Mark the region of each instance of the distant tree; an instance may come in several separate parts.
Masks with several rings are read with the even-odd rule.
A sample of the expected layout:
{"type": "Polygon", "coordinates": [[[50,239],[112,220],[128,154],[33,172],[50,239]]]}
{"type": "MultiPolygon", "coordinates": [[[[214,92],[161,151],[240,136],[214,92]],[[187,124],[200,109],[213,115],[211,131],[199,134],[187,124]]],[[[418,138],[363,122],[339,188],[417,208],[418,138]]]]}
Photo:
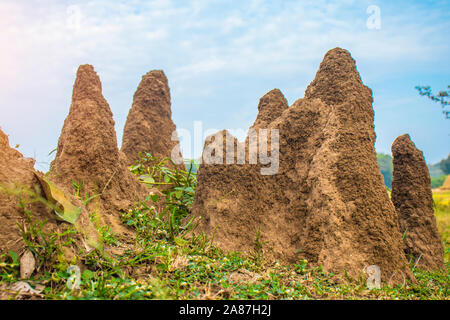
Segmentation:
{"type": "Polygon", "coordinates": [[[450,92],[450,85],[448,85],[446,91],[441,91],[440,90],[436,97],[434,94],[433,96],[430,86],[418,86],[414,87],[419,91],[420,96],[425,96],[432,100],[433,101],[438,102],[440,103],[442,107],[442,111],[446,119],[450,119],[450,110],[449,106],[450,104],[449,100],[450,92]]]}
{"type": "Polygon", "coordinates": [[[432,189],[441,187],[444,183],[447,177],[447,175],[442,175],[442,176],[435,178],[431,178],[431,187],[432,189]]]}
{"type": "Polygon", "coordinates": [[[441,170],[447,175],[450,174],[450,153],[449,156],[445,159],[441,160],[440,165],[441,170]]]}
{"type": "Polygon", "coordinates": [[[385,185],[386,185],[390,190],[392,186],[393,172],[393,167],[392,158],[390,155],[384,154],[377,154],[377,159],[380,169],[381,172],[384,178],[385,185]]]}

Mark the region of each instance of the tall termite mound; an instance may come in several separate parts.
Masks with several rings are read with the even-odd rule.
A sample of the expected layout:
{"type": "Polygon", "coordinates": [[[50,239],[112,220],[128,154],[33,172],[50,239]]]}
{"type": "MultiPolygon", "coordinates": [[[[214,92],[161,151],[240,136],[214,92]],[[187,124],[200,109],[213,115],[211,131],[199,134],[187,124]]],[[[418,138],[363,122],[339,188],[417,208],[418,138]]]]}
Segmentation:
{"type": "Polygon", "coordinates": [[[128,115],[124,130],[122,145],[121,149],[128,158],[130,164],[137,160],[139,152],[145,153],[147,152],[154,156],[161,158],[169,157],[173,159],[180,168],[184,168],[183,159],[181,155],[180,148],[176,131],[176,126],[172,120],[170,87],[168,85],[168,81],[163,71],[159,70],[153,70],[144,75],[134,95],[133,103],[128,115]]]}
{"type": "MultiPolygon", "coordinates": [[[[214,242],[224,250],[237,250],[253,254],[262,244],[265,257],[290,262],[306,259],[313,265],[322,265],[325,270],[341,274],[345,271],[352,276],[359,276],[368,265],[378,265],[381,269],[383,282],[399,282],[406,278],[413,278],[402,250],[403,246],[395,209],[387,194],[377,162],[374,146],[375,138],[371,90],[362,83],[353,58],[346,50],[335,48],[326,54],[313,82],[308,86],[304,98],[296,101],[289,109],[283,104],[284,98],[278,90],[273,91],[261,99],[258,118],[252,128],[257,130],[256,138],[248,136],[245,142],[245,163],[226,164],[203,162],[198,171],[198,184],[193,209],[194,215],[202,217],[199,230],[214,235],[214,242]],[[251,140],[257,141],[258,162],[252,164],[256,150],[250,147],[251,140]],[[261,137],[269,137],[268,146],[261,148],[261,137]],[[261,155],[261,150],[268,150],[269,161],[261,155]],[[275,142],[278,133],[278,146],[275,142]],[[264,171],[270,167],[275,170],[264,171]]],[[[203,158],[221,149],[213,147],[223,132],[210,137],[205,144],[203,158]]],[[[227,149],[225,153],[234,152],[232,158],[240,153],[227,149]]],[[[230,146],[240,144],[231,142],[230,146]]],[[[228,141],[235,141],[231,136],[228,141]]]]}
{"type": "MultiPolygon", "coordinates": [[[[74,183],[82,188],[81,193],[85,199],[91,199],[88,203],[89,209],[98,213],[103,223],[110,225],[115,232],[127,232],[120,222],[120,211],[126,210],[136,201],[145,197],[148,193],[146,187],[140,184],[128,169],[126,156],[118,149],[113,117],[109,105],[102,94],[102,86],[99,78],[92,65],[81,65],[78,70],[73,90],[72,103],[58,142],[56,158],[51,164],[50,177],[62,186],[69,192],[74,192],[74,183]]],[[[75,186],[75,192],[79,188],[75,186]]]]}
{"type": "Polygon", "coordinates": [[[404,242],[405,246],[404,249],[407,259],[412,259],[417,263],[417,267],[429,270],[445,269],[444,260],[444,250],[434,214],[430,175],[423,154],[415,145],[411,140],[409,135],[405,134],[397,138],[392,145],[393,163],[394,168],[393,173],[392,192],[391,197],[397,211],[401,231],[405,233],[404,242]]]}
{"type": "MultiPolygon", "coordinates": [[[[71,225],[58,219],[43,190],[42,180],[43,174],[34,170],[34,159],[24,158],[22,154],[9,146],[9,139],[0,129],[0,245],[0,255],[12,251],[21,254],[26,248],[19,225],[25,230],[29,229],[29,223],[48,222],[43,225],[43,232],[61,232],[71,225]]],[[[75,222],[75,227],[80,232],[78,236],[73,236],[76,244],[85,247],[98,246],[101,241],[96,230],[89,219],[88,212],[78,200],[66,193],[65,198],[80,209],[80,213],[75,222]]],[[[67,250],[71,245],[65,245],[67,250]]]]}
{"type": "Polygon", "coordinates": [[[274,89],[264,95],[260,100],[258,106],[258,112],[257,117],[250,129],[267,128],[270,123],[277,118],[288,108],[288,104],[286,99],[282,93],[279,89],[274,89]]]}

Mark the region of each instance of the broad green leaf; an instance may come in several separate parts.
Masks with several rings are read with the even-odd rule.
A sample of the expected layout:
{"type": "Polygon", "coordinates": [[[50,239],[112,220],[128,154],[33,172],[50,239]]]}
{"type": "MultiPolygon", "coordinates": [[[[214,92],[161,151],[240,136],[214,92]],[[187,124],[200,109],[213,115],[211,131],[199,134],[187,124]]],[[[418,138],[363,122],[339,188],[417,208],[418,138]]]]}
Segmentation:
{"type": "Polygon", "coordinates": [[[58,217],[64,221],[74,224],[80,215],[82,210],[81,207],[78,207],[72,204],[68,197],[67,197],[63,191],[50,181],[45,178],[35,174],[39,181],[40,181],[47,199],[51,204],[55,206],[55,212],[58,217]]]}
{"type": "Polygon", "coordinates": [[[152,176],[148,175],[141,175],[140,177],[139,175],[139,180],[140,178],[141,182],[149,184],[154,184],[155,182],[154,178],[152,176]]]}

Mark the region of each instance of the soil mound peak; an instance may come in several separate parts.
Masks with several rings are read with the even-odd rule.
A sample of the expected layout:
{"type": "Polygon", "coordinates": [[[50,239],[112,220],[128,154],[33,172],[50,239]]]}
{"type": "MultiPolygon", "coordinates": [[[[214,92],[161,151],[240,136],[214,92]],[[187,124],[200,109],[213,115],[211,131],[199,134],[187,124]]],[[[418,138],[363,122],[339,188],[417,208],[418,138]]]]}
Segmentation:
{"type": "Polygon", "coordinates": [[[404,134],[396,139],[392,145],[393,163],[393,173],[392,192],[391,196],[397,212],[401,231],[405,233],[404,248],[407,259],[412,258],[419,268],[430,270],[437,269],[445,269],[444,260],[444,250],[434,214],[430,175],[423,154],[415,145],[408,134],[404,134]]]}
{"type": "Polygon", "coordinates": [[[281,115],[283,111],[289,107],[285,97],[279,89],[274,89],[264,95],[260,100],[258,106],[258,114],[256,120],[251,128],[255,129],[260,128],[267,128],[270,123],[281,115]]]}
{"type": "Polygon", "coordinates": [[[72,96],[72,99],[76,100],[80,100],[88,98],[95,99],[99,97],[102,93],[102,87],[100,79],[95,71],[93,66],[88,64],[84,64],[86,65],[81,65],[78,69],[75,83],[72,96]]]}
{"type": "Polygon", "coordinates": [[[355,61],[347,50],[339,48],[334,48],[326,53],[317,73],[315,78],[307,88],[305,92],[305,98],[311,99],[314,98],[319,98],[324,102],[330,105],[343,103],[347,99],[358,98],[355,94],[355,88],[361,92],[357,92],[362,95],[361,100],[368,99],[372,102],[371,90],[362,83],[360,76],[357,70],[355,61]]]}
{"type": "Polygon", "coordinates": [[[143,153],[148,152],[155,156],[162,158],[169,157],[173,159],[180,168],[184,168],[183,160],[181,155],[176,126],[172,120],[170,87],[169,87],[167,78],[162,70],[153,70],[144,75],[134,95],[133,103],[128,115],[124,130],[122,145],[121,149],[127,157],[130,164],[137,160],[139,151],[143,153]]]}
{"type": "Polygon", "coordinates": [[[91,65],[81,65],[78,70],[73,90],[72,102],[59,139],[56,157],[51,165],[50,178],[62,186],[67,192],[74,193],[74,183],[78,184],[80,194],[94,198],[88,203],[88,208],[98,213],[103,222],[112,226],[113,230],[117,232],[126,231],[121,227],[120,216],[120,211],[126,210],[139,198],[144,198],[148,193],[146,187],[140,184],[127,168],[126,158],[118,149],[113,117],[109,105],[103,96],[100,79],[91,65]]]}

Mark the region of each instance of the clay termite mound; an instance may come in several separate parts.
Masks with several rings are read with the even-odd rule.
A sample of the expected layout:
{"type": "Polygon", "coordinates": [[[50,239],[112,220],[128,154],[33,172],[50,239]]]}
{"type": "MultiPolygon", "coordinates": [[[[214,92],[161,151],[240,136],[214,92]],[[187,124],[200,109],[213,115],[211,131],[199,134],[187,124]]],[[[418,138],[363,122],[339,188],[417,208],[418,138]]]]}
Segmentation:
{"type": "Polygon", "coordinates": [[[184,164],[180,149],[175,123],[172,120],[170,87],[169,87],[167,78],[162,70],[153,70],[144,75],[134,95],[133,103],[128,115],[124,130],[122,145],[121,149],[128,158],[128,162],[131,164],[138,159],[139,152],[144,154],[148,152],[153,156],[160,158],[172,158],[180,169],[184,169],[184,164]]]}
{"type": "Polygon", "coordinates": [[[437,228],[436,218],[434,214],[430,175],[423,154],[415,145],[411,140],[409,135],[405,134],[397,138],[392,145],[393,163],[393,177],[391,198],[397,210],[400,227],[404,235],[405,252],[407,259],[412,259],[412,262],[419,268],[428,270],[445,269],[444,260],[444,251],[440,234],[437,228]]]}
{"type": "MultiPolygon", "coordinates": [[[[9,146],[9,140],[6,134],[0,130],[0,245],[0,255],[13,251],[20,255],[27,249],[21,228],[30,232],[30,227],[33,223],[38,224],[47,221],[43,226],[43,233],[57,232],[60,234],[73,225],[59,219],[54,209],[55,200],[47,198],[44,189],[44,175],[34,169],[34,159],[24,158],[22,154],[9,146]]],[[[77,218],[73,221],[79,233],[72,236],[75,242],[64,247],[64,255],[70,260],[69,252],[76,253],[77,249],[71,246],[76,245],[84,249],[100,248],[101,240],[96,229],[91,222],[87,211],[80,202],[69,194],[65,194],[64,198],[79,210],[77,218]]],[[[28,242],[33,240],[27,237],[28,242]]],[[[53,188],[58,187],[53,184],[53,188]]]]}
{"type": "Polygon", "coordinates": [[[123,233],[129,232],[120,221],[121,211],[127,210],[139,199],[144,199],[149,192],[144,185],[140,184],[136,177],[131,174],[127,166],[129,161],[125,155],[118,149],[113,117],[109,105],[102,94],[102,86],[99,78],[92,65],[81,65],[78,70],[75,83],[73,89],[72,102],[69,113],[64,123],[58,143],[56,158],[52,163],[49,177],[64,187],[66,191],[79,193],[83,198],[88,200],[87,206],[91,211],[96,212],[102,223],[110,226],[114,232],[123,233]]]}
{"type": "MultiPolygon", "coordinates": [[[[0,217],[0,253],[6,253],[11,250],[17,252],[24,248],[24,244],[18,224],[21,225],[26,221],[24,210],[20,207],[18,197],[22,190],[34,191],[34,185],[38,186],[39,182],[34,175],[34,161],[31,159],[27,159],[18,151],[9,146],[9,140],[6,134],[0,130],[0,208],[1,212],[0,217]]],[[[25,209],[35,213],[37,218],[47,217],[50,210],[42,204],[36,203],[32,205],[28,204],[25,209]]]]}
{"type": "MultiPolygon", "coordinates": [[[[219,136],[227,135],[225,131],[212,136],[206,141],[198,176],[198,183],[193,210],[195,216],[202,217],[198,231],[214,235],[214,242],[225,251],[243,251],[249,254],[262,254],[266,258],[292,263],[305,258],[311,265],[322,265],[325,270],[358,277],[368,265],[380,266],[382,282],[398,283],[406,279],[414,279],[403,252],[403,245],[395,209],[385,189],[383,179],[378,166],[374,147],[375,139],[371,90],[362,83],[353,58],[346,50],[335,48],[326,54],[313,82],[308,86],[304,98],[297,101],[287,109],[284,98],[279,90],[273,90],[260,100],[259,114],[252,128],[257,130],[256,138],[248,136],[244,144],[245,164],[236,160],[235,164],[222,164],[204,160],[227,158],[227,152],[220,156],[220,146],[216,146],[219,136]],[[254,164],[255,149],[250,148],[251,142],[265,135],[270,137],[267,149],[258,144],[257,152],[269,150],[268,157],[258,157],[258,163],[254,164]],[[279,148],[276,142],[278,133],[279,148]]],[[[229,134],[228,144],[243,147],[229,134]]],[[[229,158],[238,157],[243,152],[229,151],[234,153],[229,158]]]]}
{"type": "Polygon", "coordinates": [[[273,89],[262,97],[259,102],[258,107],[258,112],[257,117],[254,123],[249,129],[267,128],[270,123],[281,115],[289,106],[287,100],[279,89],[273,89]]]}

